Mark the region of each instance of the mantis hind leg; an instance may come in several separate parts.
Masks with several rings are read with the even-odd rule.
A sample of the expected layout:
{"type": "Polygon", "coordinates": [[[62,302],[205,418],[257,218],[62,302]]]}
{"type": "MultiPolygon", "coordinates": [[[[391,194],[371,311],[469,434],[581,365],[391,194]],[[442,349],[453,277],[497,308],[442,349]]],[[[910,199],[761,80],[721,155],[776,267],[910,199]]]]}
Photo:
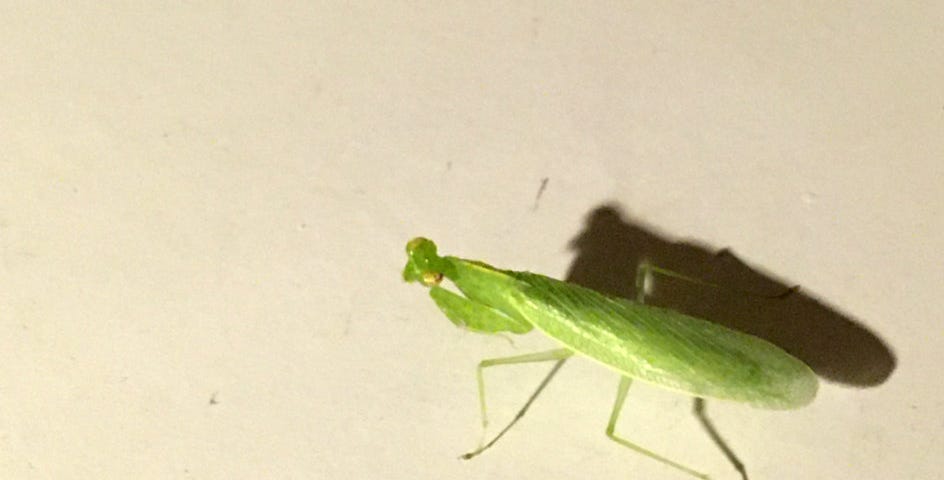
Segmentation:
{"type": "MultiPolygon", "coordinates": [[[[624,402],[631,380],[624,376],[621,380],[615,406],[606,432],[608,436],[615,441],[668,465],[672,466],[700,478],[708,478],[707,476],[677,463],[634,445],[623,439],[615,436],[613,432],[617,418],[624,402]]],[[[643,305],[647,291],[647,283],[652,274],[655,273],[701,285],[717,288],[722,288],[717,285],[654,266],[644,261],[637,269],[635,282],[637,302],[643,305]]],[[[722,451],[744,480],[748,478],[744,465],[720,436],[704,412],[704,399],[695,397],[694,404],[694,412],[714,442],[722,451]]],[[[770,297],[773,298],[782,298],[798,290],[798,286],[790,287],[786,292],[770,297]]]]}
{"type": "MultiPolygon", "coordinates": [[[[782,291],[774,294],[764,294],[745,291],[729,288],[670,270],[653,265],[647,261],[643,261],[637,268],[635,282],[636,301],[641,304],[643,303],[648,291],[649,281],[653,274],[656,274],[702,286],[736,292],[745,295],[762,298],[771,299],[783,299],[800,290],[800,286],[796,285],[786,288],[782,291]]],[[[730,254],[725,251],[719,252],[719,255],[730,254]]]]}
{"type": "Polygon", "coordinates": [[[620,381],[616,398],[606,430],[606,435],[615,442],[659,462],[672,467],[700,479],[710,479],[707,475],[674,461],[668,459],[649,450],[627,440],[615,434],[615,426],[626,399],[627,392],[632,381],[628,376],[623,376],[620,381]]]}
{"type": "Polygon", "coordinates": [[[477,368],[477,377],[482,424],[483,438],[488,424],[483,373],[484,368],[492,366],[539,362],[556,360],[556,363],[511,422],[496,435],[492,440],[473,451],[462,455],[461,459],[470,459],[478,455],[496,443],[515,423],[522,418],[536,398],[547,385],[563,364],[565,360],[573,355],[572,351],[565,349],[556,349],[548,351],[509,357],[487,359],[480,362],[477,368]]]}
{"type": "Polygon", "coordinates": [[[748,477],[745,465],[741,461],[720,435],[706,414],[704,405],[705,401],[701,398],[695,398],[693,410],[696,416],[711,438],[735,469],[740,473],[742,480],[748,480],[748,477]]]}

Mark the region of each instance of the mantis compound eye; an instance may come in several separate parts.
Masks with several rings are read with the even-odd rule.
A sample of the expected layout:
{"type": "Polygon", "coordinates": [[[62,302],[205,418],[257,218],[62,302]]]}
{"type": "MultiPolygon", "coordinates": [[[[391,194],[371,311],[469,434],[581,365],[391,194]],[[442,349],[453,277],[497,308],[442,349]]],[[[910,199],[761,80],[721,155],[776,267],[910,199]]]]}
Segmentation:
{"type": "Polygon", "coordinates": [[[443,278],[443,274],[439,272],[433,272],[425,272],[422,274],[421,281],[425,286],[431,286],[440,284],[443,278]]]}

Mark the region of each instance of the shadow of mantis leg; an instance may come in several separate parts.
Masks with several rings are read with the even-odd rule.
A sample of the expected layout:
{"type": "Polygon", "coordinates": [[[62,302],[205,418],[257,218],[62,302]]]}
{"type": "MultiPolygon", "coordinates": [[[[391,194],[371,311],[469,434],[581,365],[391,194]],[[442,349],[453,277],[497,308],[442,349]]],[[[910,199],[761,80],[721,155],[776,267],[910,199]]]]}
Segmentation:
{"type": "Polygon", "coordinates": [[[616,398],[606,430],[606,435],[615,442],[659,462],[672,467],[700,479],[709,479],[708,475],[666,458],[631,442],[615,434],[615,426],[625,401],[628,389],[632,381],[629,377],[623,376],[620,381],[616,398]]]}
{"type": "Polygon", "coordinates": [[[483,372],[484,368],[500,365],[507,365],[548,361],[556,360],[557,362],[530,397],[511,422],[496,435],[491,441],[471,452],[464,454],[459,458],[466,459],[471,459],[489,448],[501,438],[517,421],[521,419],[534,401],[551,380],[567,359],[573,355],[572,351],[565,349],[557,349],[548,351],[509,357],[487,359],[480,362],[477,369],[477,377],[483,432],[483,439],[488,424],[486,406],[483,372]]]}

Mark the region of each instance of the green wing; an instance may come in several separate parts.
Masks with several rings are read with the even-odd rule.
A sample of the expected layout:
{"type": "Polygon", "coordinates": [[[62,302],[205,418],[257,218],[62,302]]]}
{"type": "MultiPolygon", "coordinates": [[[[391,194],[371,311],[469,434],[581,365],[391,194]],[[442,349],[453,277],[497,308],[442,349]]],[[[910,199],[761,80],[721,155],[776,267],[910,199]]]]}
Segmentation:
{"type": "Polygon", "coordinates": [[[505,272],[527,285],[516,292],[514,306],[518,313],[541,331],[577,352],[594,359],[630,377],[697,396],[732,400],[772,409],[798,408],[811,402],[818,388],[817,379],[807,365],[765,340],[670,310],[635,303],[601,294],[595,291],[540,275],[524,272],[505,272]]]}

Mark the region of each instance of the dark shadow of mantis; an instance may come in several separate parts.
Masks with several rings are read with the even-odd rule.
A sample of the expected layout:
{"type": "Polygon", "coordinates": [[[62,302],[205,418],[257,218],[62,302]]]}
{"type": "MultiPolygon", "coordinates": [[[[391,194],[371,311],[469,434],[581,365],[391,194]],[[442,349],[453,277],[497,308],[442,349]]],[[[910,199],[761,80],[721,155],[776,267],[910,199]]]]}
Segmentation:
{"type": "MultiPolygon", "coordinates": [[[[604,205],[592,211],[583,230],[569,245],[578,252],[565,280],[609,294],[634,300],[637,268],[645,262],[705,283],[699,283],[663,276],[656,279],[656,288],[645,295],[645,303],[667,307],[763,338],[801,359],[821,377],[834,382],[860,387],[875,386],[885,382],[897,365],[894,355],[884,342],[859,323],[807,294],[744,263],[728,250],[714,250],[704,245],[670,239],[637,222],[628,221],[616,206],[604,205]]],[[[705,400],[695,398],[693,411],[708,435],[744,480],[748,480],[746,467],[718,432],[705,413],[705,400]]],[[[565,358],[559,360],[510,423],[492,441],[460,458],[470,459],[496,443],[522,417],[565,362],[565,358]]]]}
{"type": "MultiPolygon", "coordinates": [[[[654,265],[722,287],[715,288],[671,278],[657,278],[653,292],[647,292],[646,302],[684,312],[770,341],[807,363],[820,377],[833,382],[859,387],[877,386],[887,380],[896,367],[896,357],[885,343],[857,321],[809,295],[803,290],[793,291],[788,284],[747,265],[726,249],[716,250],[702,244],[671,239],[638,222],[627,219],[618,207],[608,204],[597,208],[588,215],[585,227],[569,244],[578,253],[566,277],[567,281],[613,295],[633,299],[636,295],[634,283],[637,268],[645,260],[654,265]]],[[[714,442],[744,479],[748,478],[746,469],[706,416],[703,399],[695,399],[694,412],[714,442]]]]}
{"type": "Polygon", "coordinates": [[[887,380],[897,365],[895,356],[885,343],[860,323],[809,295],[802,287],[802,281],[786,283],[747,265],[726,249],[716,250],[702,244],[678,241],[666,237],[640,223],[629,220],[614,205],[603,205],[589,213],[585,228],[569,245],[578,253],[565,279],[570,282],[609,294],[631,299],[635,297],[634,279],[638,265],[645,259],[655,265],[722,287],[712,288],[670,278],[658,277],[655,281],[655,289],[646,296],[646,303],[667,307],[765,339],[804,361],[819,376],[830,381],[857,387],[877,386],[887,380]],[[769,299],[787,291],[797,282],[802,288],[777,299],[769,299]]]}

